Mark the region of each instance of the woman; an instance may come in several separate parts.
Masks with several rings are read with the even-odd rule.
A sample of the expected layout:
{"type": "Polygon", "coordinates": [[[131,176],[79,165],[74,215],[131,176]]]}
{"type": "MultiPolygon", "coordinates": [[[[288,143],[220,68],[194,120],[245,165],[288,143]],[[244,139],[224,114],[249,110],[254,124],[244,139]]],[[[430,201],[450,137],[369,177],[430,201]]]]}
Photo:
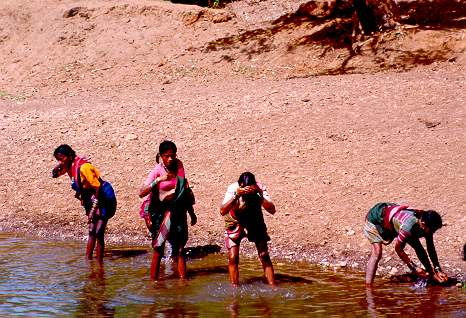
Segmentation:
{"type": "Polygon", "coordinates": [[[175,144],[170,141],[163,141],[159,146],[159,152],[156,157],[157,165],[150,173],[140,189],[139,196],[141,198],[148,196],[141,206],[141,215],[145,220],[148,227],[152,235],[152,246],[154,250],[151,266],[150,276],[152,280],[157,280],[159,276],[161,259],[164,253],[164,249],[165,241],[168,240],[172,246],[172,257],[178,268],[179,277],[183,279],[186,277],[186,263],[183,251],[188,239],[188,232],[186,211],[190,214],[191,221],[191,225],[196,225],[197,219],[193,208],[194,200],[194,196],[185,177],[185,173],[182,162],[178,160],[176,155],[177,149],[175,144]]]}
{"type": "Polygon", "coordinates": [[[267,233],[267,229],[263,218],[262,207],[271,214],[275,214],[275,207],[270,198],[265,188],[261,183],[257,182],[254,175],[249,172],[245,172],[240,175],[238,181],[229,186],[226,193],[219,213],[224,216],[226,229],[225,234],[225,243],[228,251],[229,269],[230,280],[233,286],[239,286],[239,249],[241,240],[245,237],[250,241],[255,243],[267,282],[271,285],[275,285],[273,266],[268,251],[268,242],[270,238],[267,233]]]}
{"type": "Polygon", "coordinates": [[[94,248],[96,249],[96,259],[101,263],[103,259],[105,243],[104,238],[105,231],[108,220],[115,214],[117,203],[114,191],[110,183],[105,181],[101,178],[98,170],[86,159],[76,155],[75,151],[68,145],[64,144],[56,148],[54,152],[54,156],[58,163],[52,170],[52,177],[55,178],[67,173],[71,180],[71,186],[75,192],[75,197],[80,200],[86,212],[88,218],[89,230],[89,234],[86,252],[86,259],[92,259],[94,248]]]}
{"type": "Polygon", "coordinates": [[[433,234],[442,227],[442,220],[440,215],[435,211],[430,210],[426,211],[414,209],[392,203],[378,203],[368,212],[364,229],[364,235],[371,241],[372,249],[366,271],[366,286],[372,286],[379,261],[382,254],[382,244],[388,245],[395,238],[395,251],[401,259],[409,268],[414,273],[421,277],[425,277],[429,276],[441,283],[448,281],[448,276],[442,272],[438,259],[433,240],[433,234]],[[418,258],[426,269],[417,266],[403,250],[407,242],[415,251],[418,258]],[[425,237],[428,255],[422,245],[419,238],[425,237]],[[432,261],[433,268],[428,258],[432,261]]]}

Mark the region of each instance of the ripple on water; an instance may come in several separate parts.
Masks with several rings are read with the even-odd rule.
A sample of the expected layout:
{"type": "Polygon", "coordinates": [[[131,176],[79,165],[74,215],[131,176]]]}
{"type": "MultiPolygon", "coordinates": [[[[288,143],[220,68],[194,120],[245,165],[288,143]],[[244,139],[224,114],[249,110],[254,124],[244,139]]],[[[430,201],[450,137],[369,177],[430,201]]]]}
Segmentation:
{"type": "Polygon", "coordinates": [[[323,271],[318,267],[305,264],[281,263],[275,266],[278,284],[274,289],[264,283],[261,266],[257,259],[241,258],[240,271],[240,286],[234,289],[229,283],[226,255],[209,255],[203,258],[188,261],[188,279],[184,282],[176,278],[176,272],[168,259],[164,259],[160,283],[151,282],[147,277],[152,255],[138,251],[132,254],[107,254],[103,268],[94,262],[84,261],[84,243],[31,240],[0,233],[0,251],[2,258],[0,265],[0,316],[18,315],[23,316],[112,316],[116,314],[123,316],[153,316],[157,314],[168,316],[221,316],[226,314],[232,316],[307,316],[311,314],[319,316],[340,316],[347,313],[358,316],[399,314],[400,313],[462,317],[466,316],[464,305],[466,298],[464,290],[456,288],[429,288],[411,289],[409,284],[392,284],[379,280],[373,290],[365,290],[363,274],[344,270],[336,272],[323,271]]]}

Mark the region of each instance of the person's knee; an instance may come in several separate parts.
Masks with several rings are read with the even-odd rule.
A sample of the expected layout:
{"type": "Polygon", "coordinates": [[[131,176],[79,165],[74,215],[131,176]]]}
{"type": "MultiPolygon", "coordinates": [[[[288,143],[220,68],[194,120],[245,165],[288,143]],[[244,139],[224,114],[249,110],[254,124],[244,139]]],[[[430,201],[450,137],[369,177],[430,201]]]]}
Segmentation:
{"type": "Polygon", "coordinates": [[[171,245],[171,255],[169,255],[173,258],[175,258],[179,256],[184,256],[184,245],[180,244],[177,242],[172,242],[171,245]]]}
{"type": "Polygon", "coordinates": [[[239,263],[239,255],[233,254],[235,253],[230,253],[228,259],[228,261],[229,265],[233,265],[237,266],[239,263]]]}
{"type": "Polygon", "coordinates": [[[265,264],[271,264],[271,261],[270,256],[268,252],[269,251],[263,251],[259,253],[259,257],[262,263],[265,264]]]}
{"type": "Polygon", "coordinates": [[[96,237],[97,237],[101,239],[103,239],[104,238],[106,225],[105,223],[100,223],[102,224],[98,224],[96,228],[95,233],[96,237]]]}
{"type": "Polygon", "coordinates": [[[154,252],[162,256],[163,256],[164,252],[164,246],[153,246],[153,248],[154,252]]]}
{"type": "Polygon", "coordinates": [[[96,235],[96,230],[95,226],[90,226],[88,230],[89,237],[90,236],[95,237],[96,235]]]}

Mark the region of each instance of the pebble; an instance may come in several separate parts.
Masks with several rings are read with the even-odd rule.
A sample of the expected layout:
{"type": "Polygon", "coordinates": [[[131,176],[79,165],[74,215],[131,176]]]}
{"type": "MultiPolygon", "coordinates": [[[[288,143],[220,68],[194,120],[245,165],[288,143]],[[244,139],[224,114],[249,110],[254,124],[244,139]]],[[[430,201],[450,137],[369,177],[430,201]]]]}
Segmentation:
{"type": "Polygon", "coordinates": [[[138,138],[138,136],[133,134],[128,134],[126,137],[126,139],[131,141],[139,139],[138,138]]]}

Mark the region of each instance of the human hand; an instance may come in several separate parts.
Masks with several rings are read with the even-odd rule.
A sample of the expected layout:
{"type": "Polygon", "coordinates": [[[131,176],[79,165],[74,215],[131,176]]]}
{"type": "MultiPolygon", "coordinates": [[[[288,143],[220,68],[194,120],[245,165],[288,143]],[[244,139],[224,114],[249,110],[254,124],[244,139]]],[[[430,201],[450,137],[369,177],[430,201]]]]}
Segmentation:
{"type": "Polygon", "coordinates": [[[420,277],[425,278],[427,278],[429,275],[425,270],[419,267],[417,267],[415,271],[415,274],[420,277]]]}
{"type": "Polygon", "coordinates": [[[195,213],[191,213],[190,215],[191,221],[191,226],[194,226],[197,222],[197,217],[195,213]]]}
{"type": "Polygon", "coordinates": [[[61,163],[57,163],[52,170],[52,178],[57,178],[65,173],[65,170],[61,163]]]}
{"type": "Polygon", "coordinates": [[[172,172],[168,172],[168,173],[162,176],[160,176],[156,179],[158,179],[158,182],[171,180],[172,179],[176,177],[176,175],[172,172]]]}
{"type": "Polygon", "coordinates": [[[257,187],[256,185],[252,185],[250,186],[240,187],[236,192],[238,196],[241,196],[256,193],[257,191],[257,187]]]}
{"type": "Polygon", "coordinates": [[[448,276],[445,273],[441,272],[436,272],[433,276],[433,277],[437,282],[442,283],[447,281],[448,280],[448,276]]]}

